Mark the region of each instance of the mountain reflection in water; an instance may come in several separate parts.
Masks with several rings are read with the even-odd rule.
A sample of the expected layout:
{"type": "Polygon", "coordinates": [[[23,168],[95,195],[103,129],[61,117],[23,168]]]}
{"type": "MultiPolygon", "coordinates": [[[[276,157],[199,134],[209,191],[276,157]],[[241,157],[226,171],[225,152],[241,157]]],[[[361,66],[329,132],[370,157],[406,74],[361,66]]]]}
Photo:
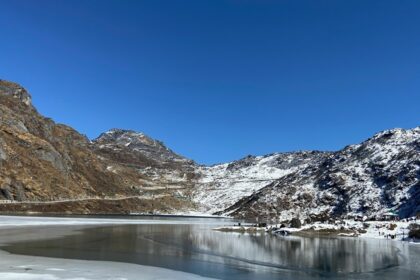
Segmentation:
{"type": "Polygon", "coordinates": [[[352,238],[323,238],[281,237],[268,234],[250,234],[230,233],[214,231],[210,225],[146,225],[138,225],[110,226],[94,228],[87,228],[75,234],[51,240],[42,240],[9,245],[3,248],[12,253],[64,258],[117,261],[163,267],[221,279],[268,279],[317,279],[332,278],[361,279],[392,279],[403,277],[408,280],[417,272],[401,269],[401,265],[409,266],[413,255],[419,252],[416,248],[400,245],[395,242],[383,240],[371,240],[352,238]]]}

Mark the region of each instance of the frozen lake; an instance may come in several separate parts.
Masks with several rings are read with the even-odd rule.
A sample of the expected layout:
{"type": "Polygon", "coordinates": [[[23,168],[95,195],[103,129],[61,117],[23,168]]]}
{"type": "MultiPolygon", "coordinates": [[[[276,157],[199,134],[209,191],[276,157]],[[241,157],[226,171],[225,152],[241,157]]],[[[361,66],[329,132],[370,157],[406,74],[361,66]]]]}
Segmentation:
{"type": "MultiPolygon", "coordinates": [[[[157,267],[204,277],[219,279],[387,279],[420,279],[420,246],[395,241],[354,238],[320,238],[282,237],[265,234],[244,234],[213,231],[213,227],[234,223],[224,219],[209,219],[170,217],[152,218],[144,217],[129,220],[128,225],[121,221],[117,224],[95,224],[83,225],[83,220],[79,223],[57,226],[53,222],[49,224],[0,229],[0,237],[1,249],[15,255],[38,256],[52,258],[126,263],[139,265],[137,273],[141,276],[143,266],[157,267]]],[[[28,265],[28,272],[33,269],[28,265]]]]}

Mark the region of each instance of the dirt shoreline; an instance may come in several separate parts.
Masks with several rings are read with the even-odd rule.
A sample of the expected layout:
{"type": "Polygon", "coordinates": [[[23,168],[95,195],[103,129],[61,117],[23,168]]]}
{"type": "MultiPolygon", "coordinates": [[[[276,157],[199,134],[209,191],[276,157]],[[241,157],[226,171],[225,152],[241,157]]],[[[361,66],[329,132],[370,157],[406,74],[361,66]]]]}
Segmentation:
{"type": "Polygon", "coordinates": [[[126,215],[134,212],[139,213],[149,213],[151,214],[155,212],[162,213],[189,211],[193,209],[193,205],[186,205],[177,199],[170,197],[163,197],[155,199],[147,199],[139,197],[129,197],[127,198],[103,199],[88,199],[69,201],[34,202],[4,203],[0,203],[0,213],[5,214],[28,214],[35,213],[52,214],[56,215],[63,214],[84,215],[89,214],[98,215],[103,214],[126,215]]]}

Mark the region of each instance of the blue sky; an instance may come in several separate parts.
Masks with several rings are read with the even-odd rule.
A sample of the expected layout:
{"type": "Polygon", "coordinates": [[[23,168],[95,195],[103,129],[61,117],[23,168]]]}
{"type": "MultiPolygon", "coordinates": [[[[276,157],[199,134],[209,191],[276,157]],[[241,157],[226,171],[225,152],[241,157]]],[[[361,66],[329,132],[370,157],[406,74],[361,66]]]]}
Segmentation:
{"type": "Polygon", "coordinates": [[[213,163],[234,160],[250,154],[256,155],[293,150],[337,150],[348,144],[360,142],[381,130],[397,127],[410,128],[420,125],[420,1],[355,0],[349,1],[260,1],[177,0],[129,1],[92,1],[0,0],[0,78],[15,81],[25,86],[33,96],[34,103],[42,114],[69,125],[92,138],[109,129],[116,127],[141,131],[163,141],[174,150],[201,163],[213,163]]]}

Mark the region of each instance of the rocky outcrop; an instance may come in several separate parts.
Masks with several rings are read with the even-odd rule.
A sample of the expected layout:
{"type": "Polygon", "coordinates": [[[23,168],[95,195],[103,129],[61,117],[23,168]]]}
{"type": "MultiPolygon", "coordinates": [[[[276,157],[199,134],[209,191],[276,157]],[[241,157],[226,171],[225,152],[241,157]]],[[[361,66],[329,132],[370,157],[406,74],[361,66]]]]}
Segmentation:
{"type": "Polygon", "coordinates": [[[106,153],[106,151],[110,151],[125,154],[125,152],[129,152],[135,155],[130,159],[135,164],[142,167],[155,166],[160,166],[168,168],[172,163],[177,162],[181,164],[192,164],[193,162],[175,153],[164,145],[161,141],[155,140],[143,133],[138,133],[132,130],[112,129],[109,131],[102,134],[93,141],[95,147],[97,151],[106,153]]]}
{"type": "Polygon", "coordinates": [[[12,82],[1,80],[0,81],[0,94],[12,96],[13,98],[17,99],[23,103],[28,106],[31,106],[32,104],[30,95],[24,88],[17,84],[12,82]]]}

